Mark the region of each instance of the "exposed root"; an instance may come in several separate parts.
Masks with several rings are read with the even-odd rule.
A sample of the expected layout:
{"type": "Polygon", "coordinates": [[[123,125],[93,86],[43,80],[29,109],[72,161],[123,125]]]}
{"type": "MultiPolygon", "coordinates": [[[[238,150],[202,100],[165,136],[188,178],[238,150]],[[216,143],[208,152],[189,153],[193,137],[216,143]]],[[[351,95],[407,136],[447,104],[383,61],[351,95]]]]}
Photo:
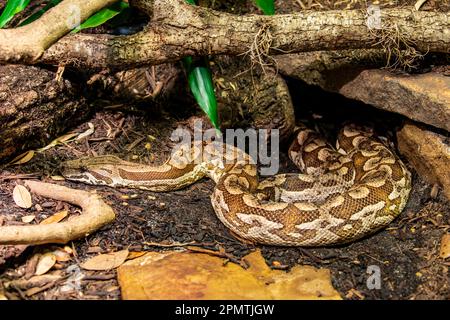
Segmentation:
{"type": "Polygon", "coordinates": [[[404,35],[398,25],[394,23],[384,24],[381,29],[370,29],[370,33],[371,31],[378,39],[374,46],[381,46],[386,55],[386,63],[385,68],[392,69],[400,69],[407,70],[416,68],[420,60],[422,60],[427,53],[423,54],[415,48],[414,42],[408,39],[408,37],[404,35]]]}
{"type": "Polygon", "coordinates": [[[260,66],[265,75],[267,74],[266,69],[268,68],[272,69],[274,67],[277,71],[277,62],[269,53],[272,48],[273,37],[270,31],[270,26],[267,24],[263,24],[260,28],[256,34],[254,39],[250,46],[249,50],[242,54],[250,57],[252,71],[256,66],[260,66]]]}
{"type": "Polygon", "coordinates": [[[35,181],[26,181],[25,184],[32,192],[45,197],[68,202],[81,207],[83,214],[75,217],[66,222],[43,225],[21,226],[6,226],[0,227],[0,244],[25,244],[66,243],[72,240],[87,236],[115,219],[115,214],[112,208],[103,201],[99,195],[85,191],[69,188],[62,186],[35,181]]]}

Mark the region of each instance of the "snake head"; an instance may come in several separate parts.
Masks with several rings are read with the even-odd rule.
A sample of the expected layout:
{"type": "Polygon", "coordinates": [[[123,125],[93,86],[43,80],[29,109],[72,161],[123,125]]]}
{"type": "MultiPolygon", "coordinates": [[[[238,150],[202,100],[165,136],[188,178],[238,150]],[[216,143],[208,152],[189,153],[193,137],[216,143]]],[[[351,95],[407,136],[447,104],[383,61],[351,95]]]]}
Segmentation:
{"type": "Polygon", "coordinates": [[[113,183],[112,179],[106,176],[111,173],[112,167],[122,160],[114,156],[100,156],[98,157],[86,157],[73,160],[69,160],[62,163],[60,167],[60,172],[66,179],[90,184],[101,185],[112,185],[113,183]]]}

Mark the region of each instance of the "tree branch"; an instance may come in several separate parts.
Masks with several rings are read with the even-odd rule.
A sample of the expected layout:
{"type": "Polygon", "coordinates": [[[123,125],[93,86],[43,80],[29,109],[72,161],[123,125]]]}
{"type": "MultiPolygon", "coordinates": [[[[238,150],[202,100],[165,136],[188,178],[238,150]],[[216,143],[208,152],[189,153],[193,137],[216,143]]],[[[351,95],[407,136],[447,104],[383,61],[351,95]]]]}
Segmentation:
{"type": "MultiPolygon", "coordinates": [[[[327,11],[315,12],[310,11],[272,16],[252,15],[233,15],[187,4],[182,0],[135,0],[130,3],[145,11],[151,17],[151,21],[146,29],[136,34],[127,36],[93,35],[82,34],[66,36],[49,48],[38,61],[44,63],[53,64],[62,62],[82,67],[101,68],[107,67],[124,68],[175,61],[187,55],[198,56],[217,54],[239,55],[247,53],[256,58],[283,53],[304,52],[323,50],[374,48],[397,45],[414,48],[422,52],[450,52],[450,20],[449,13],[418,11],[410,9],[385,9],[381,11],[381,29],[368,29],[366,12],[359,10],[327,11]]],[[[0,52],[0,61],[22,60],[20,47],[13,52],[0,52]]]]}
{"type": "Polygon", "coordinates": [[[30,180],[25,182],[26,186],[33,192],[42,196],[62,201],[66,201],[82,208],[83,214],[75,217],[66,222],[43,225],[23,226],[4,226],[0,227],[0,244],[32,244],[55,243],[66,243],[72,240],[84,237],[99,229],[103,226],[111,222],[115,219],[115,214],[112,208],[103,201],[99,195],[85,191],[73,189],[57,185],[30,180]]]}
{"type": "Polygon", "coordinates": [[[42,54],[47,48],[73,29],[76,26],[101,9],[118,1],[116,0],[65,0],[47,12],[39,19],[27,25],[13,29],[8,29],[0,30],[0,58],[2,63],[15,62],[36,62],[42,54]]]}

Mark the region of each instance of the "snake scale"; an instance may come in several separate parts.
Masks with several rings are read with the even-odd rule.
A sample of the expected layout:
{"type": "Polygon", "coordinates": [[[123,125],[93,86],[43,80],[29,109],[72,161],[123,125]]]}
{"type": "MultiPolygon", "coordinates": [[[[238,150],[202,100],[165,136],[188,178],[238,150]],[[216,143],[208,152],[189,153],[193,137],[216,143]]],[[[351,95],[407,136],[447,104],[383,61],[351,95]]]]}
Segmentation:
{"type": "Polygon", "coordinates": [[[218,142],[202,143],[175,151],[167,162],[159,166],[153,166],[127,162],[113,156],[100,156],[66,161],[62,167],[62,173],[67,179],[99,185],[131,187],[161,192],[183,188],[208,175],[216,184],[211,197],[212,205],[219,219],[238,236],[256,243],[291,246],[321,246],[351,242],[370,234],[388,225],[405,207],[411,187],[411,175],[400,159],[368,130],[348,124],[339,131],[335,149],[317,132],[302,126],[288,150],[290,157],[302,173],[279,174],[260,181],[256,165],[250,161],[250,156],[240,149],[218,142]]]}

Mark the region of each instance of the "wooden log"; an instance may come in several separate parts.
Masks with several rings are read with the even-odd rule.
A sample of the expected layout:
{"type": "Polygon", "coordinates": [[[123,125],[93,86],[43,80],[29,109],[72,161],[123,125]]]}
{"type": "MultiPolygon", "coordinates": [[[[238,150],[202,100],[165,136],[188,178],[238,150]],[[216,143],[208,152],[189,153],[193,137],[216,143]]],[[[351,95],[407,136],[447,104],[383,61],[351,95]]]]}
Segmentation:
{"type": "Polygon", "coordinates": [[[91,111],[86,100],[82,95],[79,88],[68,80],[62,78],[58,80],[55,72],[32,66],[10,65],[2,65],[0,71],[0,162],[4,162],[14,155],[27,150],[44,146],[57,136],[78,124],[89,116],[91,111]]]}

